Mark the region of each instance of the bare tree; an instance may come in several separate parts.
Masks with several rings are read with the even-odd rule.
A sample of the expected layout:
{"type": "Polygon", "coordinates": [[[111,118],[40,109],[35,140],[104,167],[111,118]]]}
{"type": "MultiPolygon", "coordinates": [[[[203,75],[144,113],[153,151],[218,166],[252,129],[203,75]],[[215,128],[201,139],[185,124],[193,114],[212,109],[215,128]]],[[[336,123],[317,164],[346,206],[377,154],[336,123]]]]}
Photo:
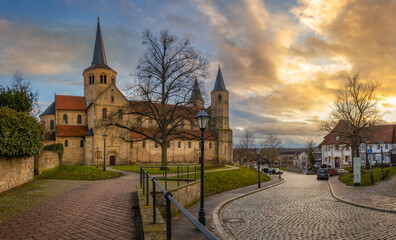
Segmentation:
{"type": "MultiPolygon", "coordinates": [[[[129,115],[131,120],[126,123],[123,121],[118,121],[115,115],[110,122],[109,120],[106,126],[114,126],[123,129],[133,133],[139,137],[138,139],[132,139],[132,141],[139,141],[150,140],[161,146],[161,166],[167,166],[167,150],[169,142],[176,139],[196,139],[200,136],[198,130],[193,130],[196,125],[194,116],[199,112],[200,108],[187,106],[190,94],[196,79],[205,79],[207,74],[207,63],[191,45],[190,41],[186,39],[181,40],[167,31],[161,31],[159,36],[155,36],[149,31],[143,32],[143,44],[146,48],[146,52],[139,62],[136,71],[136,84],[129,90],[131,95],[135,96],[140,101],[132,101],[129,111],[121,112],[122,115],[129,115]]],[[[131,141],[126,135],[123,139],[127,141],[131,141]]]]}
{"type": "Polygon", "coordinates": [[[268,133],[263,143],[263,147],[264,149],[263,153],[266,160],[269,161],[273,162],[278,158],[279,154],[280,147],[282,143],[281,139],[277,137],[277,135],[270,133],[268,133]]]}
{"type": "Polygon", "coordinates": [[[314,155],[315,148],[316,148],[314,143],[313,140],[310,140],[306,142],[305,147],[306,151],[308,155],[309,162],[311,166],[310,166],[311,168],[314,167],[315,161],[315,153],[314,155]]]}
{"type": "Polygon", "coordinates": [[[350,145],[352,149],[352,156],[359,157],[359,146],[369,134],[370,127],[377,125],[383,115],[378,109],[377,106],[380,98],[376,96],[376,91],[381,84],[377,81],[372,81],[362,82],[359,77],[359,73],[352,78],[348,77],[348,81],[344,88],[338,90],[337,99],[327,121],[322,122],[322,130],[338,133],[342,139],[345,139],[345,143],[350,145]]]}
{"type": "Polygon", "coordinates": [[[241,135],[239,141],[239,143],[238,147],[240,150],[239,152],[241,156],[243,161],[245,162],[246,166],[249,161],[252,161],[256,159],[257,158],[252,158],[251,153],[255,143],[255,138],[253,133],[249,132],[249,131],[247,128],[241,135]]]}

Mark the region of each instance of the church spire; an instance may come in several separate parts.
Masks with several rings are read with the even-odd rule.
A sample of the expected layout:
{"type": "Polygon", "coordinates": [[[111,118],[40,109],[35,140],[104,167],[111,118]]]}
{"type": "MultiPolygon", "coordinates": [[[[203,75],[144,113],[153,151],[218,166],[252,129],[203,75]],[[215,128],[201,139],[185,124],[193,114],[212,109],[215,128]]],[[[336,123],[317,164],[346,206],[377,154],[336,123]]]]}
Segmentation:
{"type": "Polygon", "coordinates": [[[99,17],[98,15],[98,20],[96,36],[95,45],[94,50],[92,63],[91,67],[96,67],[109,68],[109,66],[107,64],[106,56],[103,42],[100,25],[99,17]]]}
{"type": "Polygon", "coordinates": [[[190,99],[189,98],[189,103],[193,102],[197,100],[203,101],[203,100],[199,86],[197,79],[195,79],[194,85],[192,91],[190,99]]]}
{"type": "Polygon", "coordinates": [[[220,64],[218,70],[218,71],[215,84],[214,89],[213,88],[212,92],[219,91],[225,91],[229,92],[228,91],[225,86],[221,71],[220,66],[220,64]]]}

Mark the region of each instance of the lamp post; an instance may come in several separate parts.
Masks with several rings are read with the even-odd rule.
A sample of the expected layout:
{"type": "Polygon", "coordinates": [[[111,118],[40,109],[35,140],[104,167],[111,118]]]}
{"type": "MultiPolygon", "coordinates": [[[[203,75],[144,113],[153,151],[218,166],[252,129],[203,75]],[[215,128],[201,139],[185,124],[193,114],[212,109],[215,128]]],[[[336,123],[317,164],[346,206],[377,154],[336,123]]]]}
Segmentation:
{"type": "Polygon", "coordinates": [[[106,171],[106,165],[105,161],[106,157],[106,147],[105,149],[106,145],[106,139],[107,135],[106,133],[102,133],[104,134],[102,135],[104,140],[104,152],[103,167],[103,171],[106,171]]]}
{"type": "Polygon", "coordinates": [[[260,173],[260,149],[258,148],[257,150],[256,148],[257,158],[258,156],[257,161],[258,177],[258,188],[261,188],[260,173]]]}
{"type": "Polygon", "coordinates": [[[380,176],[381,181],[384,180],[384,176],[383,165],[383,142],[382,140],[378,143],[380,143],[381,151],[381,178],[380,176]]]}
{"type": "Polygon", "coordinates": [[[97,163],[96,168],[98,168],[98,151],[99,147],[96,147],[97,153],[97,163]]]}
{"type": "Polygon", "coordinates": [[[210,117],[207,112],[202,109],[201,110],[195,117],[197,119],[198,125],[201,131],[201,185],[200,208],[198,216],[199,216],[199,222],[203,225],[205,226],[205,220],[204,199],[204,131],[206,128],[210,117]]]}

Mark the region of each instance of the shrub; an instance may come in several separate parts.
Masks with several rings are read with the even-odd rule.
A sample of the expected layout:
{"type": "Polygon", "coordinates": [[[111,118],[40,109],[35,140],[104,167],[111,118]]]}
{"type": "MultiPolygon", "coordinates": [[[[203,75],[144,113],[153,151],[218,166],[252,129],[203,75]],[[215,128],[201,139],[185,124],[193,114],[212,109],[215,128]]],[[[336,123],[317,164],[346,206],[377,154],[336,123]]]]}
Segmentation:
{"type": "Polygon", "coordinates": [[[56,143],[54,144],[48,145],[43,148],[43,150],[51,151],[56,152],[58,153],[59,157],[59,163],[62,164],[62,159],[64,150],[63,146],[64,145],[60,143],[56,143]]]}
{"type": "Polygon", "coordinates": [[[0,156],[9,157],[18,157],[33,156],[37,155],[40,151],[42,147],[43,139],[43,128],[39,123],[34,117],[30,116],[26,113],[17,112],[14,110],[8,108],[2,107],[0,110],[0,156]]]}

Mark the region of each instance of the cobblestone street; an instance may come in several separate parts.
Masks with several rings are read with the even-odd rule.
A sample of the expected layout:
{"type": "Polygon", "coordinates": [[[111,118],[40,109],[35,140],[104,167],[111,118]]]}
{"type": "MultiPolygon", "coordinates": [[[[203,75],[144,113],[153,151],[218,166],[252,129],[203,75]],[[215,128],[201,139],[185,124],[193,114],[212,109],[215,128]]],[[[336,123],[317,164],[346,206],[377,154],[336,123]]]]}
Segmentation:
{"type": "Polygon", "coordinates": [[[396,213],[386,213],[353,206],[339,201],[333,198],[330,193],[327,181],[317,181],[314,175],[302,175],[291,173],[284,173],[286,183],[236,200],[228,204],[221,210],[220,215],[224,227],[227,233],[237,239],[396,239],[396,213]]]}

